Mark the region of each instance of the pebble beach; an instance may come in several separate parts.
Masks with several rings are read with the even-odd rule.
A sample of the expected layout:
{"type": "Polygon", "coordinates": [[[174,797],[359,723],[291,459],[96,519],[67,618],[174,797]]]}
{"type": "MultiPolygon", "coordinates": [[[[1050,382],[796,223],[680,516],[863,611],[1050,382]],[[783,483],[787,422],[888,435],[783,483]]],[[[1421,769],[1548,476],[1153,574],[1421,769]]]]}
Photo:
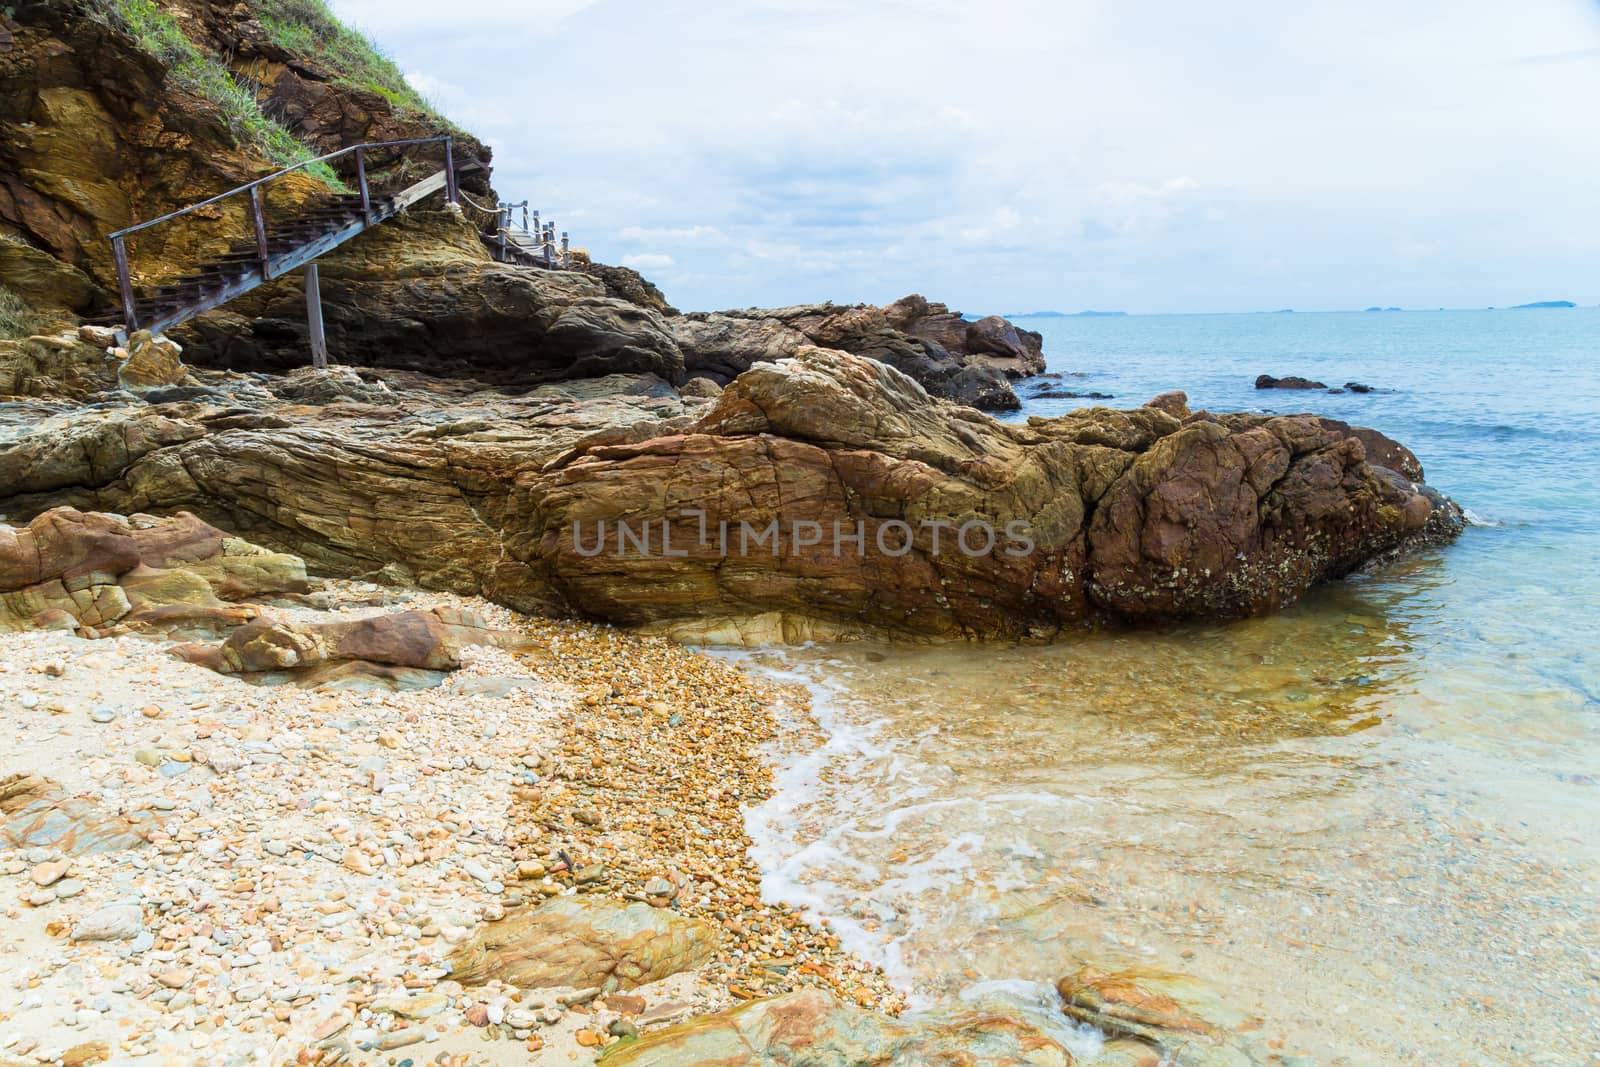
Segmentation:
{"type": "Polygon", "coordinates": [[[327,582],[332,613],[353,616],[394,605],[460,607],[531,640],[521,651],[473,645],[441,686],[401,691],[258,685],[175,660],[164,641],[130,634],[89,641],[60,631],[11,635],[0,675],[6,753],[0,777],[14,802],[32,793],[56,797],[49,820],[7,816],[0,826],[0,945],[16,962],[0,980],[0,1064],[440,1063],[462,1067],[508,1063],[589,1064],[610,1043],[747,999],[814,985],[891,1014],[901,1006],[879,971],[844,954],[830,931],[760,897],[760,873],[749,858],[743,811],[767,797],[780,747],[774,702],[807,700],[689,649],[591,624],[532,620],[471,597],[386,592],[367,583],[327,582]],[[551,898],[597,896],[701,920],[712,942],[696,968],[639,986],[523,988],[496,978],[469,987],[452,977],[451,953],[476,936],[551,898]]]}

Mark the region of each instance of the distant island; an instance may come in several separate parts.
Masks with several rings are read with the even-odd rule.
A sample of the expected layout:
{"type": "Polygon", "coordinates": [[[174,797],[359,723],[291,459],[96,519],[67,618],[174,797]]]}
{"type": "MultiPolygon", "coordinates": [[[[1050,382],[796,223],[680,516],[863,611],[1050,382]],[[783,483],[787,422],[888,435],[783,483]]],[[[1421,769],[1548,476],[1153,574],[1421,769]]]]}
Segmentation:
{"type": "Polygon", "coordinates": [[[1511,310],[1524,309],[1569,308],[1573,308],[1577,306],[1574,302],[1565,300],[1553,300],[1528,303],[1513,306],[1511,310]]]}
{"type": "Polygon", "coordinates": [[[1373,306],[1363,309],[1367,312],[1397,312],[1404,309],[1397,307],[1388,307],[1373,306]]]}
{"type": "Polygon", "coordinates": [[[1040,311],[1028,313],[1019,313],[1009,314],[1003,317],[1014,319],[1019,318],[1053,318],[1076,317],[1125,317],[1129,314],[1124,311],[1083,310],[1075,313],[1065,313],[1057,311],[1040,311]]]}

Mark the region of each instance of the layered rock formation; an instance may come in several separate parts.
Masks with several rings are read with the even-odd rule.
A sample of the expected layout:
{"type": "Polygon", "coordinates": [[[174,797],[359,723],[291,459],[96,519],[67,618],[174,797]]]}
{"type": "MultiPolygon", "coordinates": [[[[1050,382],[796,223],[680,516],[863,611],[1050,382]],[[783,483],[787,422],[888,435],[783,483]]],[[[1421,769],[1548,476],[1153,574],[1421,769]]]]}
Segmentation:
{"type": "Polygon", "coordinates": [[[1312,586],[1405,546],[1451,536],[1461,526],[1458,509],[1408,476],[1368,462],[1369,447],[1403,468],[1409,453],[1383,438],[1311,416],[1214,416],[1169,403],[1125,412],[1097,408],[1011,426],[934,397],[882,362],[807,346],[793,359],[754,365],[713,400],[690,399],[613,378],[610,390],[454,397],[414,389],[389,391],[374,405],[359,378],[345,378],[354,396],[310,412],[275,399],[261,381],[213,380],[208,401],[111,408],[22,428],[0,451],[0,482],[13,488],[0,507],[24,515],[61,502],[122,512],[192,510],[259,543],[301,554],[316,571],[344,575],[389,571],[426,586],[480,594],[521,610],[565,613],[731,639],[832,636],[871,631],[930,636],[1043,636],[1105,622],[1144,624],[1275,611],[1312,586]]]}
{"type": "Polygon", "coordinates": [[[178,618],[211,617],[239,622],[255,617],[252,611],[232,611],[223,603],[268,593],[305,591],[308,584],[303,563],[297,558],[267,551],[219,531],[185,512],[165,520],[137,514],[130,519],[63,508],[42,513],[23,529],[0,525],[0,629],[63,627],[93,632],[120,624],[151,624],[178,618]]]}
{"type": "Polygon", "coordinates": [[[884,308],[825,304],[686,315],[667,323],[684,352],[687,371],[724,385],[754,364],[791,357],[807,343],[848,352],[884,362],[919,382],[931,395],[988,410],[1015,410],[1021,405],[1008,380],[1038,374],[1044,369],[1040,334],[1019,329],[995,315],[970,323],[944,306],[912,294],[884,308]]]}

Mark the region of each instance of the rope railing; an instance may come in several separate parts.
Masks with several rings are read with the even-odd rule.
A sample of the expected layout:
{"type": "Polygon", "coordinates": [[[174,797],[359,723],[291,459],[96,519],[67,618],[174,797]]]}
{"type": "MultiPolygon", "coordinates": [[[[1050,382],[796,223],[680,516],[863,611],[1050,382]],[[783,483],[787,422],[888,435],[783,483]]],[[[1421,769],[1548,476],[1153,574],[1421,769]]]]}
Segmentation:
{"type": "Polygon", "coordinates": [[[494,221],[494,235],[490,239],[500,261],[507,262],[514,251],[523,256],[542,261],[543,265],[552,269],[571,269],[570,235],[562,230],[558,242],[554,223],[542,221],[538,211],[530,211],[530,200],[517,203],[503,202],[492,208],[461,191],[461,201],[494,221]],[[521,214],[520,225],[516,219],[519,210],[521,214]]]}

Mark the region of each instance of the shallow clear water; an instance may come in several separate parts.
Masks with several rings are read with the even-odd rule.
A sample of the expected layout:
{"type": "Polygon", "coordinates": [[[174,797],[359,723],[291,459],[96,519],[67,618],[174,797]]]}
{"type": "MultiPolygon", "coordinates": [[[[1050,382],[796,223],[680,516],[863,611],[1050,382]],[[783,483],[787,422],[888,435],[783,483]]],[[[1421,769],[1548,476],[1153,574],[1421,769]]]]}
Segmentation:
{"type": "MultiPolygon", "coordinates": [[[[788,766],[775,801],[751,816],[769,892],[826,915],[925,1004],[1059,977],[1080,958],[1195,974],[1263,1022],[1258,1036],[1322,1063],[1600,1063],[1600,519],[1595,516],[1600,462],[1600,309],[1540,311],[1181,316],[1036,320],[1059,388],[1116,393],[1115,406],[1134,406],[1164,389],[1185,388],[1194,408],[1317,412],[1382,429],[1417,451],[1433,484],[1460,500],[1479,521],[1454,545],[1321,589],[1282,616],[1158,633],[1099,634],[1044,647],[848,645],[757,655],[761,667],[811,683],[830,746],[788,766]],[[1370,395],[1255,391],[1260,372],[1372,384],[1370,395]]],[[[1049,414],[1094,401],[1040,400],[1024,414],[1049,414]]]]}

